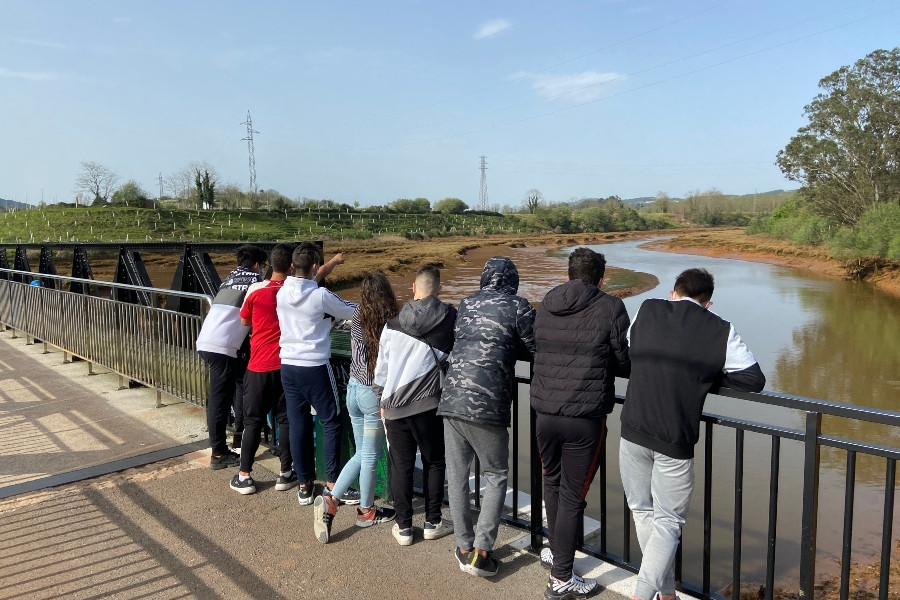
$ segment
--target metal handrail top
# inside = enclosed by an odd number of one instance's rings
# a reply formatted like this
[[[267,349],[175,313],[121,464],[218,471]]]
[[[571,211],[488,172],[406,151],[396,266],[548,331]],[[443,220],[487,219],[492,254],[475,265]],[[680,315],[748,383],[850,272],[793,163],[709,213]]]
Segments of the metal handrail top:
[[[191,292],[186,292],[162,288],[139,286],[92,279],[79,278],[67,276],[47,274],[30,271],[25,271],[0,268],[0,273],[7,273],[28,276],[35,279],[45,279],[43,278],[62,280],[90,285],[152,293],[174,296],[197,300],[205,300],[208,306],[212,305],[213,297],[207,294]]]

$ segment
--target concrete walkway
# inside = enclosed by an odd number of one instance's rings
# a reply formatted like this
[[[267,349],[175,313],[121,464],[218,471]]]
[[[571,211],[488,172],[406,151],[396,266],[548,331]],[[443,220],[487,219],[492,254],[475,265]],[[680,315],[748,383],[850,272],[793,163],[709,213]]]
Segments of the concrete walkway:
[[[43,353],[42,345],[27,345],[8,331],[0,333],[0,582],[0,600],[56,598],[92,599],[109,598],[294,599],[320,597],[343,598],[540,598],[548,575],[535,555],[525,550],[527,539],[522,531],[502,526],[495,555],[502,562],[499,574],[487,580],[462,573],[455,562],[453,536],[424,542],[419,531],[412,547],[400,547],[394,542],[388,525],[362,530],[354,527],[355,509],[343,507],[335,520],[332,543],[321,545],[312,536],[312,508],[298,506],[295,492],[274,491],[276,459],[264,451],[254,473],[260,492],[242,497],[227,488],[232,470],[210,471],[203,410],[169,399],[169,405],[156,409],[155,392],[144,389],[118,389],[118,378],[111,374],[89,375],[85,362],[63,363],[62,352]],[[634,588],[631,575],[588,557],[578,557],[575,569],[598,579],[607,589],[599,598],[621,600]]]

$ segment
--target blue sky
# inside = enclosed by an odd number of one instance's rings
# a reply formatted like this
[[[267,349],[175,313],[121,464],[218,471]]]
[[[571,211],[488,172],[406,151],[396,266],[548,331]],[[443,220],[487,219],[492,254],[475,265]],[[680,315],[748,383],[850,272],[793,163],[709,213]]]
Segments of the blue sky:
[[[249,109],[254,124],[257,185],[294,197],[328,198],[362,206],[387,203],[399,197],[459,197],[474,207],[479,197],[479,155],[487,156],[488,204],[519,206],[527,189],[538,188],[549,202],[616,194],[625,198],[716,187],[729,194],[797,187],[774,166],[775,155],[803,123],[802,108],[816,95],[818,79],[876,49],[900,45],[900,5],[894,0],[564,0],[554,3],[435,1],[342,2],[0,1],[0,197],[33,203],[72,199],[81,161],[97,161],[156,195],[158,179],[199,160],[213,164],[222,184],[249,185],[245,119]]]

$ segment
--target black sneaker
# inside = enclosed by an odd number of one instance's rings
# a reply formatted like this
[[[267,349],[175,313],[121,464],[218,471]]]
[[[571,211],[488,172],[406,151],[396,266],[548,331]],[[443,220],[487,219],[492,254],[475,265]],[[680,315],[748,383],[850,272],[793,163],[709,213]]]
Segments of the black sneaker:
[[[212,456],[210,460],[210,464],[209,468],[212,470],[217,470],[239,466],[240,460],[240,455],[230,451],[218,457]]]
[[[364,512],[357,507],[357,514],[356,527],[365,528],[394,520],[396,513],[394,509],[383,507],[374,506],[374,511],[368,511]]]
[[[484,557],[474,550],[464,554],[457,547],[455,553],[461,570],[476,576],[483,577],[490,577],[496,575],[499,569],[499,563],[490,552]]]
[[[298,490],[298,501],[300,505],[309,505],[313,503],[314,493],[314,482],[308,482],[305,484],[299,485]]]
[[[360,504],[360,499],[361,497],[360,492],[351,488],[349,489],[339,498],[340,504],[351,505],[356,505]]]
[[[295,472],[292,471],[288,476],[279,475],[276,480],[275,489],[278,491],[285,491],[289,490],[298,485],[298,478]]]
[[[573,573],[569,581],[561,582],[549,576],[544,593],[545,600],[581,600],[599,594],[603,589],[595,579],[583,578]]]
[[[324,496],[317,496],[314,502],[314,532],[317,539],[323,544],[327,544],[330,538],[330,532],[333,520],[335,515],[329,511],[329,504],[328,499]]]
[[[256,492],[255,483],[251,476],[241,482],[240,479],[239,474],[235,474],[230,483],[230,488],[243,495],[252,494]]]

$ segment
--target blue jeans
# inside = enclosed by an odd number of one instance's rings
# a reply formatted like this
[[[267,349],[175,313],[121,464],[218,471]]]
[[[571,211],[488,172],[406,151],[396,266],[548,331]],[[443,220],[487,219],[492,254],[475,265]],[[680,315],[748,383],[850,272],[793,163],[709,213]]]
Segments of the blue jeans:
[[[642,550],[642,559],[635,590],[634,597],[644,600],[651,600],[657,592],[662,595],[675,594],[674,560],[681,533],[690,504],[694,485],[694,459],[675,459],[622,438],[620,445],[620,468],[623,486],[634,520],[636,533]]]
[[[332,491],[333,496],[339,497],[346,492],[358,475],[360,483],[360,507],[364,509],[372,507],[374,503],[374,491],[376,482],[377,462],[384,448],[385,432],[380,415],[380,407],[378,399],[371,387],[364,385],[351,376],[347,389],[346,403],[353,429],[356,451],[342,469]]]

